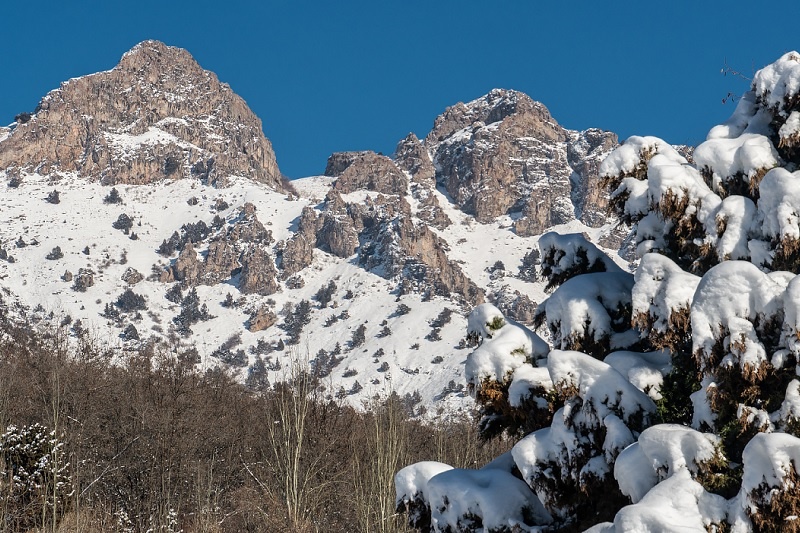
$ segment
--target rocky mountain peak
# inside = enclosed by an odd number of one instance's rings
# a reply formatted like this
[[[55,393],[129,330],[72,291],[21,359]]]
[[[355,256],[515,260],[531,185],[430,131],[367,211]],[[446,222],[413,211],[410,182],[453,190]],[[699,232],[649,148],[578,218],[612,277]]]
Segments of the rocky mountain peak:
[[[407,178],[391,159],[382,155],[367,151],[357,153],[343,171],[334,184],[334,189],[343,194],[349,193],[359,189],[363,189],[388,194],[405,195],[408,185]]]
[[[480,222],[487,223],[502,215],[516,215],[515,230],[521,235],[542,234],[549,227],[579,218],[585,223],[596,226],[605,224],[606,218],[602,211],[606,201],[597,176],[597,164],[617,143],[616,136],[602,130],[570,131],[559,125],[544,105],[517,91],[494,89],[481,98],[449,107],[435,120],[433,128],[423,143],[433,161],[436,181],[465,213],[472,215]],[[595,203],[587,206],[587,199]],[[583,161],[590,156],[591,162]]]
[[[433,128],[426,138],[425,143],[429,146],[437,144],[461,130],[468,128],[476,130],[490,126],[494,129],[507,129],[517,133],[525,132],[534,133],[536,137],[544,139],[565,140],[564,129],[554,120],[544,105],[531,99],[528,95],[514,90],[494,89],[482,97],[467,103],[459,103],[449,107],[435,120]]]
[[[116,68],[125,71],[142,73],[147,72],[155,75],[154,82],[160,74],[167,74],[171,71],[191,68],[198,74],[205,73],[187,50],[181,48],[169,46],[159,41],[153,40],[146,40],[136,45],[130,50],[124,54]]]
[[[343,174],[347,168],[353,164],[358,159],[364,156],[367,156],[373,152],[367,151],[347,151],[343,152],[336,152],[330,155],[327,161],[326,168],[323,175],[331,177],[337,177]]]
[[[406,137],[398,143],[395,153],[395,161],[398,167],[408,172],[412,177],[414,182],[430,187],[434,184],[435,170],[429,155],[421,142],[414,133],[409,133]]]
[[[43,175],[58,172],[75,172],[85,178],[110,183],[143,184],[165,179],[200,178],[205,182],[225,186],[228,176],[244,176],[283,191],[284,187],[270,142],[263,135],[261,122],[247,106],[245,102],[211,72],[203,69],[186,50],[169,46],[157,41],[144,41],[125,54],[119,64],[111,70],[71,79],[44,97],[29,120],[19,122],[0,144],[0,169],[13,176],[36,171]]]

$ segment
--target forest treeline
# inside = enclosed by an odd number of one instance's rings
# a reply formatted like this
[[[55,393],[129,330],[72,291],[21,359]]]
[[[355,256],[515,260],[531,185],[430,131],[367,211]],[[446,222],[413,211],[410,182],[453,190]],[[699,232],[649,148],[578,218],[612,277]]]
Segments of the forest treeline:
[[[405,464],[432,458],[457,466],[480,466],[509,447],[500,440],[482,444],[471,420],[424,424],[410,418],[408,407],[395,393],[382,393],[367,410],[355,410],[339,400],[324,399],[320,380],[290,364],[284,383],[241,383],[225,370],[196,371],[196,351],[175,345],[152,345],[135,352],[122,352],[84,336],[76,342],[63,327],[40,329],[2,319],[0,336],[0,527],[3,531],[158,532],[354,531],[375,532],[405,531],[404,517],[395,515],[393,476]],[[286,352],[286,364],[298,354]]]

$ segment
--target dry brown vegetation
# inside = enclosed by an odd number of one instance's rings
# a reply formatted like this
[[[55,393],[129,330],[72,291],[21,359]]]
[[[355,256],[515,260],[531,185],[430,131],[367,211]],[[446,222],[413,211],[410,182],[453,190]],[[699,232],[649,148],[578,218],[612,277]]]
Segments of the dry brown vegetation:
[[[480,387],[473,392],[479,408],[480,419],[478,425],[479,431],[482,439],[486,440],[503,436],[519,438],[541,428],[550,426],[555,412],[564,402],[553,393],[540,386],[531,388],[527,396],[522,399],[519,406],[512,406],[509,399],[510,376],[500,381],[488,378],[483,379]],[[544,399],[544,406],[539,402]]]
[[[797,533],[800,529],[800,524],[796,518],[800,513],[800,494],[798,490],[800,479],[796,472],[796,468],[793,461],[790,461],[784,473],[783,485],[779,487],[770,486],[768,483],[764,482],[751,492],[750,498],[757,506],[757,512],[753,512],[748,508],[748,514],[753,524],[753,533]]]
[[[107,350],[89,341],[70,347],[64,332],[55,328],[45,335],[31,333],[32,328],[11,326],[6,322],[0,332],[0,430],[39,423],[53,431],[64,444],[59,460],[69,466],[71,482],[67,505],[55,509],[38,500],[20,512],[6,481],[8,465],[0,464],[0,531],[164,531],[205,532],[260,531],[406,531],[402,518],[394,516],[393,472],[416,460],[437,459],[457,467],[480,466],[509,447],[499,440],[481,446],[474,423],[465,421],[430,427],[411,420],[398,396],[390,394],[376,401],[370,413],[359,412],[343,404],[316,398],[317,382],[299,371],[288,375],[286,383],[257,392],[246,388],[224,371],[196,372],[192,355],[175,346],[153,346],[135,353]],[[24,510],[26,521],[14,517]],[[44,480],[43,493],[52,492]]]

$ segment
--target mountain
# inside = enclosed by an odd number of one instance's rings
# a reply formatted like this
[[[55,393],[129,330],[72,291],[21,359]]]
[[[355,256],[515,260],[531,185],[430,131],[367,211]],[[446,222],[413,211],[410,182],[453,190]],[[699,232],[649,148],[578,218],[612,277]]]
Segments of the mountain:
[[[228,85],[220,82],[214,74],[201,68],[187,51],[155,41],[145,41],[127,52],[116,67],[108,71],[69,80],[43,97],[32,116],[22,113],[0,148],[0,167],[11,177],[32,173],[51,175],[74,172],[82,177],[105,184],[146,184],[165,179],[196,178],[205,183],[225,182],[229,176],[242,176],[281,190],[280,174],[270,142],[264,137],[260,121]]]
[[[598,182],[597,165],[617,144],[617,135],[597,129],[580,132],[566,130],[553,119],[544,105],[519,92],[495,89],[484,97],[467,104],[460,103],[449,108],[435,120],[433,128],[425,140],[425,146],[435,162],[437,181],[463,211],[473,215],[478,222],[485,223],[510,212],[519,212],[522,216],[515,221],[515,232],[527,236],[544,233],[549,227],[567,222],[576,217],[588,225],[599,226],[607,221],[603,214],[606,203]]]
[[[800,191],[800,55],[792,51],[758,72],[728,121],[713,128],[698,148],[676,147],[654,137],[631,137],[622,144],[605,130],[570,131],[559,126],[543,105],[518,92],[501,89],[446,109],[423,139],[409,133],[390,157],[368,151],[332,153],[323,175],[285,182],[258,121],[240,99],[183,51],[148,41],[130,51],[112,71],[68,81],[0,133],[0,213],[0,332],[25,359],[51,334],[58,369],[30,357],[38,377],[20,386],[53,409],[53,420],[68,419],[82,441],[86,417],[62,408],[63,340],[89,365],[123,375],[136,367],[170,369],[215,389],[233,375],[248,387],[277,395],[253,395],[236,386],[238,402],[214,400],[218,407],[288,396],[319,409],[324,421],[331,406],[355,414],[346,404],[311,402],[296,384],[302,381],[323,394],[361,408],[399,406],[421,419],[476,413],[478,436],[518,439],[511,449],[477,469],[424,460],[395,472],[396,508],[385,499],[406,438],[380,429],[395,424],[381,407],[363,417],[375,419],[374,461],[357,459],[349,496],[369,490],[382,501],[374,519],[384,525],[401,511],[414,529],[459,531],[795,531],[800,503],[800,378]],[[7,426],[5,460],[13,471],[20,451],[64,480],[70,464],[86,467],[86,489],[118,467],[115,461],[139,440],[139,414],[113,421],[137,436],[115,440],[102,462],[90,455],[63,455],[56,428]],[[132,507],[140,524],[157,525],[162,513],[173,531],[180,511],[161,505],[172,500],[172,465],[191,464],[191,477],[206,484],[192,451],[174,452],[169,436],[180,432],[177,414],[159,420],[164,431],[143,437],[140,450],[163,495],[155,508]],[[250,465],[286,460],[297,474],[307,411],[301,409],[294,420],[257,411],[274,449]],[[211,444],[212,466],[226,462],[253,479],[264,510],[285,495],[268,490],[243,459]],[[221,522],[237,512],[239,499],[220,496],[245,487],[232,483],[210,501]],[[185,413],[195,406],[177,374],[164,373]],[[271,387],[299,365],[313,374],[289,387]],[[23,508],[31,492],[25,472],[13,479]],[[56,481],[35,484],[55,495],[73,487]],[[41,331],[41,335],[15,337],[11,323]],[[122,528],[130,524],[124,504],[114,516]],[[304,475],[335,480],[313,465]],[[115,475],[136,485],[132,467]],[[7,385],[27,374],[10,367]],[[380,469],[374,491],[363,481]],[[111,485],[113,508],[122,492]],[[278,408],[288,414],[298,403]]]
[[[474,402],[465,391],[464,360],[470,350],[466,337],[467,313],[475,306],[490,301],[509,317],[529,324],[546,292],[536,273],[538,236],[550,230],[586,234],[625,267],[628,261],[617,253],[628,231],[604,212],[607,201],[598,177],[599,162],[618,144],[615,134],[601,130],[569,131],[558,124],[543,105],[518,92],[498,89],[472,102],[455,104],[434,120],[432,131],[422,140],[411,134],[399,142],[392,158],[368,151],[331,154],[323,175],[285,182],[260,122],[241,99],[183,50],[149,40],[134,47],[109,71],[70,80],[45,96],[33,114],[23,114],[0,134],[0,181],[6,185],[0,200],[0,298],[10,316],[44,326],[58,322],[74,338],[90,335],[126,350],[160,346],[195,357],[199,369],[228,367],[254,388],[282,378],[295,360],[309,361],[329,394],[362,406],[378,393],[398,392],[418,415],[448,414],[473,409]]]

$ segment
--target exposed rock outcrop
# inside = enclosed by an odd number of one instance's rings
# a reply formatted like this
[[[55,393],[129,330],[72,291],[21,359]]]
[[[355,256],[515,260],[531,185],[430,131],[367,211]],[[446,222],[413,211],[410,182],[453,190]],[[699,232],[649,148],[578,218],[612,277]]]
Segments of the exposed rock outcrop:
[[[280,263],[282,271],[281,278],[287,279],[312,263],[313,259],[313,251],[316,243],[316,239],[301,232],[296,234],[286,242],[284,247],[281,252],[281,259]]]
[[[407,137],[398,143],[395,153],[395,163],[401,169],[409,173],[412,177],[414,182],[430,187],[435,186],[435,169],[432,161],[427,151],[419,139],[412,132]]]
[[[440,205],[437,197],[433,194],[432,190],[421,186],[415,186],[412,192],[413,196],[419,203],[416,215],[427,224],[438,229],[444,229],[449,226],[452,222]]]
[[[329,156],[324,173],[325,176],[334,177],[341,176],[344,172],[356,159],[372,152],[368,151],[349,151],[347,152],[335,152]]]
[[[350,217],[331,213],[326,213],[321,217],[322,223],[319,231],[317,234],[317,246],[341,258],[349,257],[354,254],[359,245],[358,233]]]
[[[257,246],[251,248],[242,259],[242,264],[241,279],[239,287],[240,291],[246,294],[253,294],[268,295],[273,294],[278,291],[279,287],[277,280],[277,273],[272,258],[269,253]]]
[[[72,286],[73,290],[80,292],[84,292],[90,287],[94,286],[94,271],[88,268],[79,268],[78,273],[74,277],[74,282]]]
[[[126,282],[129,285],[134,285],[142,281],[144,277],[141,273],[132,267],[128,267],[122,276],[122,280]]]
[[[286,279],[312,263],[314,247],[345,259],[357,253],[357,262],[367,270],[371,270],[387,279],[397,280],[403,291],[413,291],[429,295],[452,296],[472,305],[483,302],[483,292],[463,273],[458,265],[447,258],[447,243],[436,235],[424,222],[414,222],[411,207],[405,195],[367,194],[362,202],[346,202],[335,188],[327,196],[319,211],[311,207],[305,207],[298,223],[298,232],[282,246],[281,257],[282,278]],[[425,203],[433,221],[443,227],[451,223],[436,202],[431,190],[414,183],[412,189],[421,191],[434,200]],[[346,173],[358,163],[353,163]]]
[[[534,315],[537,307],[537,303],[524,294],[517,290],[512,291],[508,285],[503,285],[491,298],[493,304],[507,317],[527,325],[533,324]]]
[[[278,244],[279,264],[282,271],[281,278],[285,280],[311,264],[313,260],[313,251],[317,243],[317,237],[320,227],[320,219],[316,210],[309,206],[305,206],[302,211],[298,225],[298,231],[288,240]]]
[[[361,189],[388,194],[406,195],[409,180],[390,158],[370,152],[364,152],[359,155],[349,164],[336,181],[333,187],[339,193],[345,194]]]
[[[226,229],[224,237],[227,241],[268,245],[272,244],[274,241],[271,231],[267,230],[257,217],[255,207],[252,203],[246,202],[240,210],[239,218],[233,222],[233,224]]]
[[[575,219],[576,209],[571,200],[573,189],[590,188],[580,194],[576,213],[586,224],[599,225],[605,222],[600,209],[586,209],[587,203],[601,195],[597,174],[598,161],[616,145],[616,137],[599,129],[580,133],[564,129],[554,120],[545,106],[520,92],[495,89],[485,96],[467,104],[460,103],[450,107],[436,119],[433,129],[425,139],[425,147],[433,156],[437,181],[464,212],[475,216],[478,222],[488,223],[498,216],[515,212],[521,213],[515,224],[515,230],[521,235],[541,234],[549,227]],[[581,152],[587,154],[592,161],[585,162],[578,157]]]
[[[173,264],[162,271],[158,278],[162,282],[182,281],[184,285],[191,286],[200,284],[213,285],[230,279],[241,272],[240,289],[243,293],[272,294],[278,290],[277,273],[271,256],[264,248],[274,241],[272,234],[257,218],[255,205],[246,202],[239,211],[238,216],[227,224],[215,225],[216,233],[208,234],[211,230],[203,223],[204,232],[196,229],[199,223],[188,230],[202,237],[202,243],[208,242],[208,248],[201,260],[195,248],[200,242],[196,243],[187,238],[187,224],[181,229],[182,235],[176,232],[171,239],[184,243],[182,250]]]
[[[171,270],[172,272],[171,279],[162,281],[170,281],[174,280],[183,282],[187,285],[196,285],[201,279],[203,272],[203,265],[199,260],[193,244],[190,240],[184,246]]]
[[[277,321],[277,315],[266,306],[261,306],[255,311],[250,316],[247,327],[250,332],[257,332],[262,331],[274,325]]]
[[[387,265],[387,270],[397,270],[402,260],[402,281],[411,280],[422,283],[423,287],[417,291],[430,295],[433,294],[441,296],[460,296],[467,303],[474,306],[484,302],[484,292],[468,278],[457,264],[449,260],[446,254],[447,245],[424,224],[415,225],[407,218],[392,226],[396,236],[396,243],[402,254],[389,254],[388,258],[392,258],[396,261]]]
[[[605,157],[619,144],[617,134],[599,129],[590,129],[583,132],[571,132],[570,141],[567,145],[567,156],[570,167],[574,170],[572,189],[572,200],[577,218],[589,226],[596,227],[601,225],[608,221],[608,192],[601,186],[599,176],[599,167]]]
[[[187,51],[155,41],[144,41],[126,53],[116,67],[108,71],[71,79],[44,96],[30,120],[19,122],[0,145],[0,167],[12,175],[35,170],[43,175],[59,171],[74,171],[83,177],[108,183],[144,184],[167,178],[174,179],[193,177],[224,186],[229,175],[243,176],[266,184],[278,190],[284,189],[271,144],[263,135],[261,122],[227,84],[220,83],[215,74],[202,69]]]
[[[431,296],[435,295],[459,297],[465,302],[474,305],[483,302],[484,294],[463,272],[458,265],[447,258],[447,243],[437,236],[423,223],[412,222],[410,205],[401,197],[399,202],[393,197],[379,196],[373,200],[368,198],[365,205],[350,205],[351,216],[361,218],[353,225],[364,228],[359,233],[358,261],[364,268],[375,271],[387,279],[398,279],[403,292],[415,291]]]
[[[240,268],[239,259],[239,253],[229,240],[219,237],[210,242],[203,266],[202,280],[204,284],[212,285],[230,279],[234,272]]]

